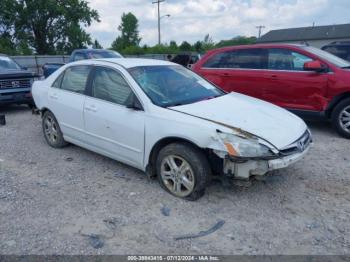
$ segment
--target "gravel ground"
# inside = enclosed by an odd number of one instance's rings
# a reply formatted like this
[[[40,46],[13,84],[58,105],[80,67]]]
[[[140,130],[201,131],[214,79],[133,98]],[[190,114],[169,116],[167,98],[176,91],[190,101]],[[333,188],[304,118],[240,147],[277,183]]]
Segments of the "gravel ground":
[[[40,117],[32,115],[26,107],[13,106],[0,109],[0,113],[6,113],[7,126],[0,126],[0,254],[202,254],[350,254],[350,168],[349,141],[338,137],[326,123],[309,123],[314,136],[314,145],[305,159],[288,168],[268,177],[266,181],[256,181],[250,188],[226,187],[215,181],[208,189],[205,196],[196,202],[188,202],[174,197],[163,191],[155,180],[150,180],[141,172],[115,161],[72,145],[60,150],[54,149],[47,145],[42,134]],[[193,239],[174,240],[176,237],[207,230],[220,221],[225,222],[221,228],[206,236]]]

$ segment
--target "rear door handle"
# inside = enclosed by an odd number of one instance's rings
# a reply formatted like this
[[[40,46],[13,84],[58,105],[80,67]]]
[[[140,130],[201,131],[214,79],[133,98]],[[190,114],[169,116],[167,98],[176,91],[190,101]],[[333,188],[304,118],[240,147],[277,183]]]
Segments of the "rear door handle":
[[[230,75],[229,73],[223,73],[220,75],[227,77],[231,76]]]
[[[85,106],[85,109],[86,111],[97,112],[97,109],[95,105],[91,105],[89,106]]]
[[[58,99],[58,95],[56,94],[51,94],[49,97],[52,99],[57,100]]]
[[[278,80],[278,76],[276,75],[271,75],[271,79],[274,80]]]

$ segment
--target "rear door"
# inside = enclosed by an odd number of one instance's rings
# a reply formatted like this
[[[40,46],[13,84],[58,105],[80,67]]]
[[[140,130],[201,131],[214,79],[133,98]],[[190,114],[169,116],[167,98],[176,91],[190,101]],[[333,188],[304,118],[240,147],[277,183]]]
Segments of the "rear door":
[[[318,111],[322,110],[328,79],[328,73],[323,73],[304,71],[304,63],[313,60],[311,57],[291,49],[283,48],[270,48],[268,51],[268,71],[266,75],[266,82],[270,84],[264,86],[263,99],[283,107],[292,109]]]
[[[58,121],[64,136],[67,136],[75,140],[84,141],[84,129],[83,110],[87,81],[91,68],[92,67],[83,65],[81,66],[72,66],[67,68],[55,81],[49,91],[48,97],[49,101],[50,109],[53,113]]]
[[[265,84],[266,57],[264,49],[256,48],[251,48],[249,49],[240,49],[216,53],[203,64],[199,71],[200,74],[221,88],[228,92],[234,91],[258,98],[261,98],[263,94],[263,88]]]
[[[84,107],[85,128],[88,143],[102,153],[129,164],[138,167],[143,167],[144,137],[145,126],[144,111],[137,111],[126,107],[126,103],[130,96],[134,94],[132,89],[121,72],[113,68],[99,66],[95,67],[89,91],[89,95],[86,99]]]

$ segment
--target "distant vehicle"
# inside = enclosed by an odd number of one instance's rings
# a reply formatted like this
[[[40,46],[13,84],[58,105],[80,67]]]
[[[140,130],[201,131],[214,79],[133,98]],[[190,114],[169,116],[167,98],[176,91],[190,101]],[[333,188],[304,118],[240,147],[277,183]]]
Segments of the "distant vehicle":
[[[228,92],[239,92],[276,104],[304,117],[331,120],[334,127],[340,135],[350,139],[350,63],[325,51],[307,45],[269,44],[259,44],[254,45],[227,47],[209,51],[201,60],[194,65],[192,70]]]
[[[70,142],[135,167],[146,172],[151,176],[157,175],[161,186],[170,193],[178,197],[194,200],[202,196],[213,174],[231,179],[248,179],[253,176],[260,177],[272,170],[284,168],[303,158],[308,151],[312,140],[311,135],[304,121],[290,112],[266,102],[236,93],[228,94],[184,67],[170,62],[147,59],[103,59],[81,61],[69,64],[61,68],[45,80],[34,82],[33,95],[37,108],[41,111],[43,134],[48,144],[55,148],[63,147]]]
[[[123,56],[119,53],[115,51],[110,50],[98,49],[78,49],[73,51],[69,59],[69,63],[82,60],[90,59],[111,58],[122,58]],[[43,67],[43,74],[45,78],[46,78],[54,72],[59,68],[65,64],[63,63],[46,63]]]
[[[175,55],[175,57],[170,60],[170,61],[181,65],[188,68],[191,68],[193,64],[194,64],[201,58],[200,54],[191,52],[186,52],[182,53]]]
[[[38,76],[34,73],[19,65],[9,57],[0,53],[0,105],[7,104],[26,104],[30,106],[34,105],[31,93],[32,84],[34,80],[38,80]]]
[[[321,48],[321,49],[341,58],[345,60],[350,61],[350,41],[341,41],[337,42],[333,42]]]

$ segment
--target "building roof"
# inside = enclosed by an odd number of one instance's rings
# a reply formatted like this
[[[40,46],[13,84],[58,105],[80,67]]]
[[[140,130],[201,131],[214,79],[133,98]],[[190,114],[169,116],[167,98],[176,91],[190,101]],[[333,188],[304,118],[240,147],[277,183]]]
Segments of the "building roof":
[[[273,30],[267,33],[257,40],[258,43],[276,42],[287,41],[299,41],[314,40],[318,40],[337,39],[350,38],[350,24],[342,24],[338,25],[318,26],[295,28],[285,29]]]

